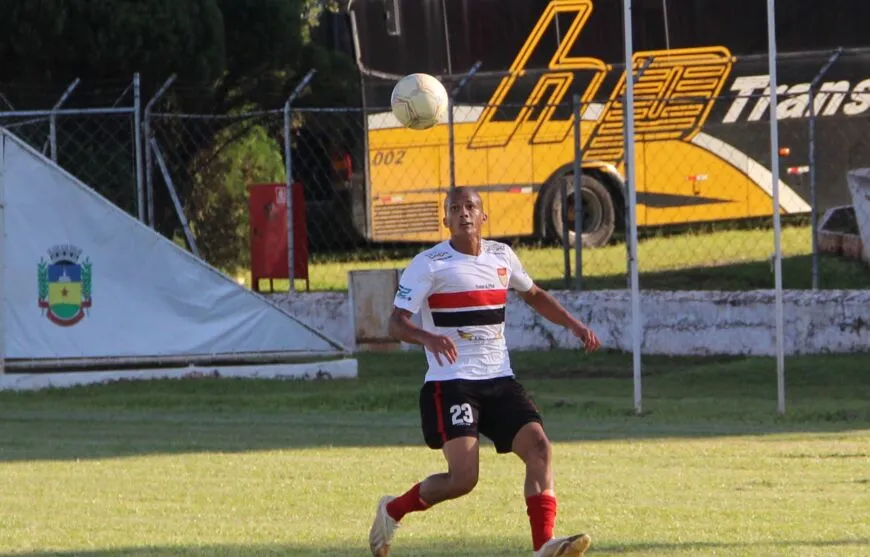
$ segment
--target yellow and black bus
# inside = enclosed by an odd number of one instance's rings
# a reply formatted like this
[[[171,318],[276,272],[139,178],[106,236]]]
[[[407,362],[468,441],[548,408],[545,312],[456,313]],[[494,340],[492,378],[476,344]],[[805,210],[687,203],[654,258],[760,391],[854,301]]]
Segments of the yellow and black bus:
[[[625,222],[624,150],[622,108],[625,80],[621,0],[351,0],[347,13],[362,84],[365,113],[364,176],[357,196],[356,227],[367,240],[378,242],[436,242],[448,233],[441,225],[443,199],[451,184],[449,129],[446,123],[422,132],[402,128],[389,111],[389,95],[395,80],[413,71],[439,75],[450,91],[469,68],[480,60],[480,69],[459,92],[454,110],[454,184],[475,186],[483,195],[489,213],[488,238],[534,237],[561,240],[561,183],[573,184],[574,143],[572,97],[581,98],[583,244],[592,247],[606,245]],[[769,216],[773,211],[768,129],[770,113],[765,4],[756,0],[635,0],[636,143],[637,217],[640,228]],[[791,0],[779,4],[777,22],[780,144],[790,152],[782,161],[780,196],[782,214],[808,213],[811,201],[807,177],[810,84],[838,49],[844,49],[815,87],[817,208],[850,203],[844,175],[849,168],[870,164],[870,47],[870,37],[863,28],[870,19],[870,0]],[[573,211],[573,187],[568,188],[568,212]]]

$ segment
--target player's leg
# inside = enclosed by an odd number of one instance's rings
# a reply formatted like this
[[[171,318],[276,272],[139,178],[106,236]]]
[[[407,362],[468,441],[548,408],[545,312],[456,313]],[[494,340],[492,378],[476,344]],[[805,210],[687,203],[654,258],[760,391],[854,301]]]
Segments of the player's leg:
[[[447,472],[433,474],[416,484],[403,495],[392,500],[386,506],[388,514],[398,522],[408,513],[425,510],[441,502],[461,497],[471,492],[478,482],[479,470],[479,441],[476,437],[464,436],[447,441],[444,445],[443,450],[448,470]]]
[[[441,502],[463,496],[473,490],[477,483],[479,471],[479,445],[477,425],[478,414],[477,403],[473,394],[463,387],[463,381],[447,381],[425,384],[421,390],[420,401],[421,421],[425,442],[430,448],[442,450],[447,464],[447,472],[433,474],[414,485],[399,497],[385,496],[380,499],[375,519],[370,532],[370,547],[374,557],[384,557],[388,555],[394,534],[401,520],[409,513],[425,510]]]
[[[522,386],[512,378],[499,379],[495,398],[486,400],[482,407],[485,418],[480,425],[480,432],[493,440],[499,453],[514,452],[525,464],[524,493],[531,530],[533,550],[536,556],[545,557],[556,555],[574,557],[581,556],[590,545],[589,535],[583,534],[554,539],[553,533],[556,520],[557,508],[552,461],[552,446],[543,427],[543,421],[539,411]]]
[[[470,493],[477,484],[479,476],[479,439],[475,436],[465,436],[450,440],[444,446],[443,451],[448,467],[448,472],[444,473],[433,474],[420,483],[419,496],[430,507],[441,502],[461,497]]]
[[[552,446],[540,422],[528,422],[518,431],[512,443],[512,451],[522,459],[526,467],[524,491],[532,536],[533,549],[535,557],[549,557],[554,556],[575,557],[583,555],[592,542],[590,536],[584,533],[562,537],[554,537],[553,533],[557,515],[557,500],[554,488],[554,478],[552,462]]]

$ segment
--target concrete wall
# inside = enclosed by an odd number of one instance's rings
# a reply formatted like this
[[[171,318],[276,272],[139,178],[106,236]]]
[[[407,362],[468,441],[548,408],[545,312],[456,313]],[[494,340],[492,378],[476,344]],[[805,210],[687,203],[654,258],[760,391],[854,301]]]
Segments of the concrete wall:
[[[774,293],[770,291],[744,292],[645,292],[642,297],[643,331],[643,352],[649,354],[694,355],[730,354],[735,355],[775,355]],[[786,354],[801,354],[870,351],[870,291],[785,291],[784,296]],[[553,295],[572,313],[592,326],[601,339],[603,347],[630,351],[632,346],[630,295],[628,291],[599,291],[584,293],[552,291]],[[304,293],[291,296],[275,295],[274,299],[294,315],[346,345],[353,346],[353,330],[347,293]],[[577,342],[570,333],[538,316],[511,292],[507,313],[506,338],[510,349],[527,350],[557,347],[577,347]]]

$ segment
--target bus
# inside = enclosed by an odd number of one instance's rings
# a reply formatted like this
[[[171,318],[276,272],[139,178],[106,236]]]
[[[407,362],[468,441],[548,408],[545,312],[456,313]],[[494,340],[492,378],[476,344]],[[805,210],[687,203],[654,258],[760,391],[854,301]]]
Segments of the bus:
[[[624,67],[622,0],[350,0],[346,13],[356,62],[361,75],[365,133],[362,179],[358,183],[354,223],[366,240],[373,242],[438,242],[449,234],[442,224],[443,201],[452,184],[477,188],[489,215],[485,235],[490,238],[534,238],[575,244],[574,231],[563,238],[563,219],[574,220],[575,113],[580,115],[582,245],[593,248],[609,244],[625,226],[626,199],[623,104],[627,74]],[[773,212],[769,146],[770,78],[768,71],[766,6],[758,0],[634,0],[634,47],[637,223],[640,228],[769,217]],[[810,84],[819,76],[813,91],[817,151],[815,204],[818,210],[850,203],[845,171],[870,163],[870,41],[862,22],[870,21],[870,3],[866,0],[790,0],[777,5],[779,124],[781,147],[780,214],[808,214],[813,202],[808,181]],[[415,71],[437,75],[456,96],[452,121],[423,131],[403,128],[389,111],[389,96],[396,79]],[[460,86],[462,78],[479,61],[479,69]],[[563,215],[562,185],[568,190]]]

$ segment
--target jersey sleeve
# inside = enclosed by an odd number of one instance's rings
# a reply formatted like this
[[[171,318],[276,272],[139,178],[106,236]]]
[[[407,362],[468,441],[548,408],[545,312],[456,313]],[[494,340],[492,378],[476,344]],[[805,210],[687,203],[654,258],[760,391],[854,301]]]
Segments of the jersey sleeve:
[[[520,292],[525,292],[531,289],[534,285],[534,281],[525,270],[521,262],[515,252],[508,246],[507,251],[511,272],[509,286],[513,289]]]
[[[422,256],[416,256],[402,273],[394,300],[395,307],[409,311],[415,315],[420,309],[422,304],[432,289],[433,283],[433,274],[426,258]]]

